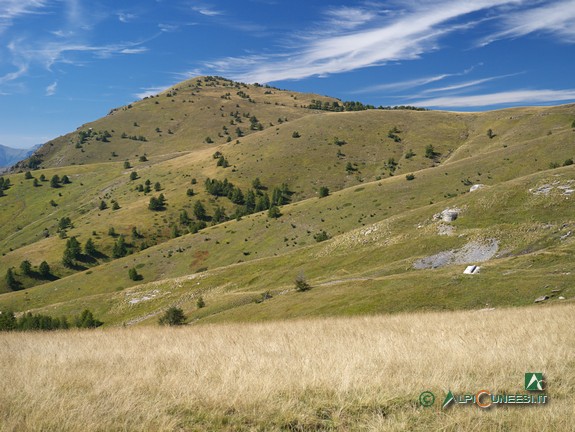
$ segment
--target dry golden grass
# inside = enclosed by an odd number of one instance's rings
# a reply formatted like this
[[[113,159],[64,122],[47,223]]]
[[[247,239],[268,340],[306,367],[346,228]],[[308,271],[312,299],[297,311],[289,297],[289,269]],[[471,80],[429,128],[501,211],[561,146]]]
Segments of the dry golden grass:
[[[575,333],[571,332],[574,304],[558,306],[486,311],[411,314],[343,319],[318,319],[244,325],[210,325],[181,328],[141,328],[35,334],[29,333],[7,333],[0,335],[0,418],[1,430],[85,431],[292,430],[540,430],[558,431],[574,430]],[[475,406],[455,406],[443,411],[439,408],[448,388],[455,393],[474,392],[485,388],[495,392],[523,393],[524,372],[543,371],[548,382],[549,405],[500,407],[484,411]],[[431,390],[438,396],[434,407],[422,409],[416,401],[423,390]]]

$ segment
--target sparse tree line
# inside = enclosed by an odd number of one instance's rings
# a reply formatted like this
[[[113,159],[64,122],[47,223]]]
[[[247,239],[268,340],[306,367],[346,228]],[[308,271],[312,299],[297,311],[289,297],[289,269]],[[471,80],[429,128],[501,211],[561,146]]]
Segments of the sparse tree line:
[[[211,195],[218,197],[227,197],[230,201],[238,206],[235,216],[236,217],[263,211],[268,210],[270,217],[279,217],[279,211],[278,207],[290,203],[292,193],[285,182],[279,187],[275,187],[272,192],[271,197],[266,191],[267,187],[263,186],[259,178],[254,179],[252,183],[252,188],[247,190],[245,193],[238,187],[234,185],[225,178],[223,181],[207,178],[205,182],[206,191]]]
[[[66,316],[54,317],[48,315],[27,313],[20,315],[17,319],[13,312],[9,311],[0,311],[0,331],[42,331],[63,330],[71,328],[79,328],[83,329],[90,328],[95,328],[101,326],[103,322],[95,318],[93,314],[90,310],[86,309],[84,311],[70,320]]]
[[[89,140],[93,138],[97,141],[104,142],[109,142],[109,138],[113,137],[111,133],[107,130],[101,131],[94,131],[91,127],[87,130],[83,130],[78,132],[78,138],[75,144],[75,148],[82,149],[84,144],[86,144]]]
[[[127,139],[144,142],[147,142],[148,140],[145,136],[141,135],[128,135],[128,134],[124,132],[121,134],[121,138],[123,139]]]
[[[424,111],[428,109],[420,107],[400,105],[402,106],[383,106],[375,107],[374,105],[366,104],[355,101],[346,101],[340,102],[336,101],[332,102],[328,101],[313,100],[306,108],[312,109],[336,112],[353,111],[360,111],[376,109],[381,110],[403,110]]]
[[[57,175],[53,175],[49,182],[51,188],[59,188],[67,184],[72,183],[67,175],[63,175],[61,178]],[[25,179],[29,180],[33,180],[33,187],[40,187],[42,182],[46,182],[48,181],[45,175],[41,174],[38,179],[33,176],[30,171],[26,171],[25,175]],[[9,178],[0,177],[0,197],[4,196],[6,195],[5,191],[9,189],[12,185],[12,184]]]
[[[75,236],[67,238],[60,264],[64,267],[73,270],[86,270],[85,264],[94,264],[97,259],[108,258],[108,256],[99,250],[91,237],[87,239],[84,245],[79,242]],[[9,268],[6,272],[4,278],[7,288],[13,291],[21,290],[24,286],[21,277],[25,277],[38,280],[51,281],[58,279],[57,275],[53,274],[52,269],[47,261],[42,261],[36,270],[30,261],[25,260],[20,263],[18,274],[14,268]],[[125,236],[117,234],[112,226],[107,234],[115,238],[111,253],[112,258],[116,259],[124,257],[132,253],[135,247],[134,243],[128,243]],[[59,220],[59,227],[63,233],[67,229],[72,227],[70,219],[66,217]],[[132,227],[132,232],[131,236],[133,241],[144,238],[144,236],[138,231],[136,227]],[[130,280],[140,280],[143,278],[136,272],[135,274],[129,273]],[[141,242],[139,246],[140,251],[146,249],[149,245],[145,242]],[[60,237],[66,238],[65,234]]]

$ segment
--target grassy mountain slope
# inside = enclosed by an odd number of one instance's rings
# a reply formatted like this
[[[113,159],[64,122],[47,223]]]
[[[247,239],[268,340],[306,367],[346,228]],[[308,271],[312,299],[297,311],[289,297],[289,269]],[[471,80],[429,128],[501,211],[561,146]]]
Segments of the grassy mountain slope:
[[[206,321],[261,319],[296,316],[387,312],[425,308],[471,308],[526,304],[554,289],[569,296],[572,279],[566,264],[573,246],[569,232],[573,227],[571,187],[575,179],[572,165],[550,170],[575,155],[571,125],[575,112],[574,106],[515,109],[476,114],[374,110],[358,112],[331,113],[301,108],[319,97],[205,79],[186,82],[159,96],[134,104],[82,128],[114,131],[105,143],[92,135],[76,149],[77,132],[48,144],[43,150],[45,168],[31,172],[37,180],[42,173],[47,180],[36,187],[22,173],[9,175],[12,185],[0,199],[0,273],[14,266],[22,288],[32,288],[0,295],[0,308],[71,314],[88,306],[108,323],[154,322],[165,306],[180,304],[192,317]],[[264,211],[172,239],[174,231],[187,232],[178,219],[182,209],[192,215],[194,203],[202,201],[211,216],[219,206],[230,216],[238,207],[227,198],[208,195],[203,184],[206,178],[227,179],[246,192],[257,176],[270,192],[282,183],[290,185],[292,204],[281,207],[282,217],[271,220]],[[435,269],[416,270],[412,264],[419,259],[472,244],[486,246],[497,239],[497,253],[479,276],[462,276],[462,263]],[[75,236],[83,244],[91,237],[100,253],[69,270],[60,263],[67,239],[58,237],[57,226],[62,217],[70,217],[74,226],[66,230],[67,237]],[[249,130],[249,116],[240,117],[247,136],[229,140],[211,132],[232,119],[226,111],[233,102],[260,120],[264,130]],[[50,264],[55,281],[19,275],[18,265],[27,258],[36,268],[43,259]],[[110,227],[125,236],[133,254],[112,261],[115,237],[108,234]],[[451,206],[460,208],[461,217],[451,224],[438,223],[432,216]],[[146,127],[157,135],[153,142],[117,138],[118,133],[133,134]],[[302,271],[314,288],[305,294],[293,291],[293,279]],[[167,199],[166,211],[148,211],[149,199],[161,192]],[[54,174],[69,176],[71,183],[53,189],[48,182]],[[145,193],[135,190],[147,180],[160,183],[160,190]],[[231,166],[224,168],[216,166],[215,151],[223,154]],[[130,267],[136,267],[144,280],[133,282],[127,277]],[[208,307],[198,310],[194,305],[199,294],[205,297]],[[329,186],[330,197],[316,198],[320,186]],[[332,239],[319,243],[313,238],[324,231]],[[161,123],[168,118],[187,118],[171,126]],[[485,188],[469,194],[470,184],[485,184]],[[529,192],[550,184],[550,194]],[[256,303],[267,290],[274,297]],[[112,210],[112,200],[117,200],[120,209]],[[432,146],[435,154],[426,156],[427,147]],[[215,144],[201,141],[213,135]],[[102,200],[109,208],[99,209]],[[193,197],[185,192],[193,187]]]
[[[266,87],[242,84],[218,78],[202,77],[183,82],[159,94],[110,111],[108,115],[98,120],[82,125],[76,131],[58,138],[44,145],[36,154],[41,158],[43,167],[65,166],[136,158],[143,155],[153,156],[211,148],[215,145],[239,138],[237,128],[241,129],[241,135],[248,135],[258,130],[259,125],[265,129],[273,124],[319,113],[306,107],[315,99],[333,102],[337,99],[314,95],[297,93]],[[256,116],[258,121],[252,129],[251,116]],[[106,130],[109,135],[104,138]],[[208,136],[213,143],[207,141]]]

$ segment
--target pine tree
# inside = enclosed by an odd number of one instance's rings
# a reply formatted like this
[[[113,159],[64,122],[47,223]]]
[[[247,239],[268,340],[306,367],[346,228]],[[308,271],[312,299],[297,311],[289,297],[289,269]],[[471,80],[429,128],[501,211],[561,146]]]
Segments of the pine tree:
[[[276,206],[275,205],[271,207],[270,207],[268,211],[268,216],[271,218],[279,218],[281,215],[280,209]]]
[[[93,257],[94,256],[97,254],[97,250],[96,249],[93,241],[92,238],[89,238],[86,242],[84,246],[84,250],[85,254]]]
[[[263,186],[259,177],[256,177],[252,182],[252,186],[255,190],[259,190],[263,189]]]
[[[81,328],[93,328],[101,326],[104,323],[94,318],[93,314],[90,310],[86,309],[80,315],[75,318],[75,323],[76,327]]]
[[[77,237],[72,237],[67,240],[66,248],[69,250],[71,255],[73,259],[77,259],[80,258],[81,254],[81,245],[76,238]]]
[[[253,213],[256,207],[256,196],[253,190],[249,189],[246,195],[245,202],[246,212],[249,214]]]
[[[60,179],[58,175],[54,175],[51,179],[50,182],[50,186],[53,188],[59,188],[60,186]]]
[[[190,219],[188,214],[186,210],[182,210],[180,213],[179,220],[180,220],[180,224],[184,226],[188,226],[190,223]]]
[[[132,281],[136,281],[140,280],[141,276],[138,273],[136,269],[136,268],[133,267],[129,269],[128,273],[129,277]]]
[[[18,281],[15,278],[12,268],[9,268],[6,273],[5,278],[7,285],[9,289],[14,290],[18,289],[19,285]]]
[[[43,278],[47,278],[51,276],[51,270],[49,264],[45,261],[44,261],[40,264],[39,269],[40,274]]]
[[[193,211],[194,215],[197,219],[201,221],[205,220],[207,216],[205,207],[203,205],[200,201],[197,201],[194,205]]]
[[[17,321],[13,312],[11,311],[5,312],[7,311],[3,311],[0,315],[0,331],[8,331],[15,330],[17,327]]]
[[[31,275],[32,271],[32,266],[30,262],[31,261],[25,260],[21,262],[20,267],[22,274],[27,276]]]
[[[231,193],[230,200],[235,204],[242,205],[244,202],[244,196],[240,188],[236,186]]]
[[[256,204],[256,206],[255,211],[258,212],[262,211],[267,210],[270,208],[270,200],[269,196],[266,192],[263,196],[258,197]]]
[[[217,206],[214,212],[213,220],[215,223],[219,223],[224,221],[226,220],[226,216],[225,211],[221,206]]]
[[[120,235],[114,245],[113,249],[113,253],[112,253],[114,258],[120,258],[126,256],[128,251],[124,236]]]
[[[159,324],[164,325],[174,326],[179,325],[184,325],[187,318],[184,313],[182,309],[175,307],[170,307],[165,313],[159,320]]]

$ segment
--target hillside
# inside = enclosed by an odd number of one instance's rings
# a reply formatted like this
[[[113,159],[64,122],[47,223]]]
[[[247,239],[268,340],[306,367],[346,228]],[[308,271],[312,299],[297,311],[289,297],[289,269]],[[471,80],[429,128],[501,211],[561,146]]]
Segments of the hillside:
[[[203,322],[261,320],[310,316],[345,315],[431,309],[466,309],[526,305],[546,294],[549,302],[568,302],[575,296],[569,258],[573,251],[574,132],[575,106],[512,109],[482,113],[458,113],[403,110],[323,111],[307,107],[318,100],[341,104],[334,99],[204,77],[184,82],[157,96],[112,111],[109,115],[47,144],[9,176],[10,184],[0,199],[0,274],[13,267],[18,283],[15,291],[1,282],[0,309],[72,315],[89,306],[107,325],[157,322],[158,315],[171,305],[181,306],[191,319]],[[61,261],[69,239],[76,238],[83,247],[90,238],[98,253],[82,253],[71,266]],[[293,290],[293,279],[303,273],[313,288],[304,294]],[[206,179],[227,180],[229,193],[208,191]],[[435,216],[447,209],[457,209],[458,218],[444,223]],[[165,196],[165,205],[157,211],[149,210],[151,197]],[[462,275],[467,263],[483,266],[478,275]],[[38,265],[44,260],[50,265],[50,276],[41,277]],[[26,259],[32,264],[31,274],[24,275],[19,265]],[[143,279],[134,281],[128,277],[128,269],[135,268]],[[282,216],[270,217],[268,207],[276,203]],[[120,238],[126,243],[125,253],[115,256]],[[202,295],[207,306],[198,310],[196,300]],[[195,211],[201,202],[207,215],[199,217]],[[54,175],[69,181],[52,183]],[[328,187],[329,193],[322,197],[319,190]],[[484,185],[471,193],[474,184]]]

